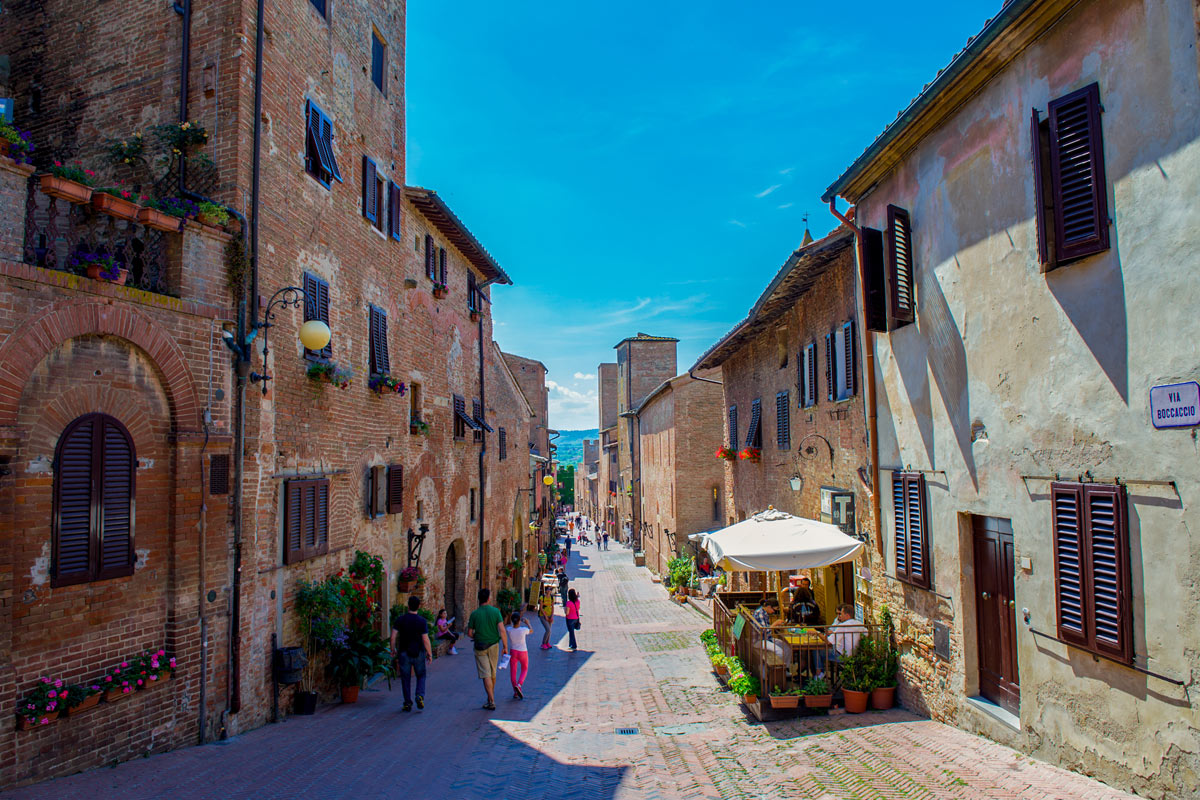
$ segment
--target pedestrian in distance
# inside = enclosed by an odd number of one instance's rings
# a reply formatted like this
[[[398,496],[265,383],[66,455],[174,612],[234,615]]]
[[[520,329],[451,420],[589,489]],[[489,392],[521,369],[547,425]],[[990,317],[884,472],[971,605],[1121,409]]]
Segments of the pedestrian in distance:
[[[468,622],[468,635],[473,639],[477,674],[483,683],[488,700],[482,707],[487,710],[495,710],[494,691],[497,669],[501,652],[508,653],[507,638],[503,618],[500,611],[490,603],[490,590],[482,587],[478,593],[479,606],[471,615]]]
[[[509,666],[511,683],[513,687],[514,699],[523,699],[523,684],[528,676],[529,668],[529,660],[526,639],[532,629],[528,621],[524,619],[519,611],[514,611],[510,616],[509,623],[506,629],[507,640],[511,657]]]
[[[401,616],[394,622],[391,634],[391,647],[397,666],[404,698],[403,711],[411,713],[412,707],[411,678],[414,673],[416,677],[416,703],[419,710],[425,707],[425,698],[427,666],[432,660],[432,649],[428,633],[428,626],[425,618],[416,613],[420,606],[421,600],[417,595],[410,595],[407,602],[408,612]]]
[[[578,594],[574,589],[570,589],[565,607],[566,608],[565,615],[567,626],[569,633],[569,647],[571,651],[577,650],[576,631],[581,628],[580,617],[580,602]]]
[[[609,535],[606,529],[602,536],[603,542],[603,550],[608,550]]]
[[[544,629],[544,634],[541,646],[541,649],[546,650],[551,648],[550,642],[553,619],[554,600],[553,593],[548,587],[544,587],[540,600],[539,611],[539,619]]]
[[[449,641],[451,645],[449,652],[452,655],[457,655],[457,650],[455,645],[459,635],[450,628],[453,620],[447,618],[447,613],[445,609],[440,609],[436,621],[436,635],[439,640]]]
[[[571,553],[572,545],[572,537],[569,533],[566,537],[565,546],[565,559],[569,561]]]
[[[560,568],[557,571],[559,590],[562,605],[565,611],[567,605],[568,599],[569,580],[564,569]]]

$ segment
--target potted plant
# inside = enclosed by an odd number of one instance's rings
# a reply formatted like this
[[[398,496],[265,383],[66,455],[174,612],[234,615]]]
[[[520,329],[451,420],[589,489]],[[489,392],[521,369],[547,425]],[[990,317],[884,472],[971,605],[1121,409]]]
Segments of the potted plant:
[[[730,677],[729,686],[730,690],[741,698],[742,702],[748,705],[752,705],[758,702],[758,696],[760,691],[760,687],[758,678],[752,675],[748,675],[744,671]]]
[[[316,678],[321,658],[328,650],[346,642],[346,634],[344,616],[348,608],[343,579],[330,578],[320,581],[299,581],[294,604],[307,657],[299,689],[295,696],[295,714],[309,715],[315,712],[318,695],[316,691]]]
[[[735,452],[732,448],[725,446],[721,446],[715,451],[716,458],[729,461],[735,460],[737,456]]]
[[[883,604],[879,616],[879,623],[884,633],[884,638],[875,644],[872,675],[871,707],[878,710],[886,710],[894,707],[899,663],[899,653],[891,638],[893,626],[890,610]]]
[[[23,730],[39,725],[45,725],[54,722],[65,709],[70,687],[60,679],[52,680],[44,676],[36,686],[18,702],[16,710],[19,728]]]
[[[411,592],[414,586],[422,576],[419,567],[415,566],[409,566],[400,571],[397,577],[397,587],[400,592]]]
[[[28,133],[19,130],[7,121],[0,119],[0,157],[8,157],[18,164],[24,164],[29,163],[31,154],[35,148]]]
[[[143,690],[153,688],[166,683],[171,679],[175,666],[175,658],[167,656],[164,650],[160,649],[156,651],[148,651],[141,656],[142,665],[139,688]]]
[[[794,709],[798,708],[800,700],[799,689],[791,689],[785,690],[776,685],[768,698],[772,708],[781,709]]]
[[[198,204],[196,220],[200,223],[207,226],[215,228],[224,228],[230,218],[228,211],[223,207],[213,202],[205,201]]]
[[[66,164],[56,160],[46,174],[41,175],[39,182],[41,192],[74,204],[85,204],[90,201],[95,175],[94,171],[84,168],[81,162]]]
[[[392,674],[390,647],[378,632],[368,627],[361,627],[352,630],[346,638],[345,643],[333,649],[330,655],[329,668],[330,676],[340,685],[342,701],[347,704],[357,702],[359,692],[369,678],[378,673]]]
[[[448,291],[446,284],[436,281],[434,281],[432,289],[433,295],[436,298],[442,298],[447,297]]]
[[[868,639],[863,638],[854,653],[843,658],[841,662],[842,689],[845,709],[848,713],[861,713],[866,711],[872,685],[872,667]]]
[[[406,391],[406,386],[404,382],[386,374],[377,374],[370,377],[368,383],[368,388],[379,395],[392,394],[404,395]]]
[[[120,266],[111,254],[95,253],[81,250],[74,254],[70,262],[73,271],[79,274],[84,274],[92,280],[102,280],[124,285],[127,279],[128,271]]]
[[[184,219],[194,217],[198,212],[198,206],[192,201],[185,198],[171,197],[160,199],[142,196],[141,201],[142,208],[138,210],[137,221],[142,224],[155,229],[173,233],[181,231]]]
[[[820,708],[829,708],[832,702],[832,690],[828,681],[822,677],[811,677],[804,685],[801,691],[806,707],[811,709]]]
[[[131,189],[119,183],[116,185],[97,188],[93,192],[91,199],[92,208],[97,212],[104,213],[117,218],[135,221],[138,213],[139,207],[133,199],[134,195]]]
[[[348,367],[342,367],[331,361],[316,361],[308,363],[307,376],[311,379],[332,384],[342,389],[346,389],[352,383],[353,371]]]
[[[740,459],[749,461],[752,463],[759,463],[761,460],[761,449],[753,447],[745,447],[738,455]]]
[[[114,165],[132,165],[142,160],[144,145],[143,134],[139,131],[124,139],[110,139],[106,144],[110,160]]]
[[[72,716],[97,706],[102,698],[102,690],[99,684],[90,684],[86,685],[73,685],[66,687],[66,709],[68,716]]]
[[[726,659],[727,657],[719,653],[717,653],[710,656],[710,661],[714,669],[718,676],[723,677],[728,676],[729,672],[729,668]]]
[[[108,674],[99,683],[104,690],[104,696],[105,702],[117,702],[131,695],[137,688],[135,674],[139,668],[138,659],[134,657],[120,662],[109,670]]]
[[[186,158],[191,150],[206,143],[208,136],[205,128],[198,123],[190,121],[179,123],[165,124],[154,126],[153,130],[157,138],[170,152],[171,156],[178,156]]]

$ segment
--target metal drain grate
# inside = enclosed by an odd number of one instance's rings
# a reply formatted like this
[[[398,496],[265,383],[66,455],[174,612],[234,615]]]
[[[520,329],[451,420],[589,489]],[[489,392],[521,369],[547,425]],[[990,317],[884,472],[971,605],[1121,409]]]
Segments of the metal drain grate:
[[[640,733],[639,728],[635,727],[619,727],[615,729],[616,735],[636,735]]]

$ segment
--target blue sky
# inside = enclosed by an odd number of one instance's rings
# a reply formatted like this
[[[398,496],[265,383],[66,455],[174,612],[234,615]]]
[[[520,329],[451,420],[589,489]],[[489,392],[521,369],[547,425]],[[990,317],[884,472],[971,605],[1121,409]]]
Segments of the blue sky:
[[[596,364],[613,360],[616,342],[639,331],[678,337],[680,372],[740,320],[804,234],[803,214],[818,237],[835,225],[819,196],[1002,5],[1001,0],[929,3],[917,14],[912,4],[866,0],[855,3],[754,2],[742,6],[709,0],[593,4],[409,0],[407,45],[408,183],[436,189],[514,279],[515,286],[495,288],[495,337],[503,349],[542,360],[549,369],[552,425],[563,430],[596,427]]]

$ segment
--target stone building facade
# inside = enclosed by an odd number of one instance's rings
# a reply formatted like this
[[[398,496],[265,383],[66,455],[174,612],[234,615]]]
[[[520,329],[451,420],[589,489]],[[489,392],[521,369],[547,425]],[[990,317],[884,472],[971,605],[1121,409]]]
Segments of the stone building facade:
[[[771,506],[798,516],[839,525],[846,534],[866,540],[873,529],[869,492],[861,477],[870,467],[859,359],[861,321],[857,312],[853,233],[844,227],[793,252],[768,285],[746,318],[698,360],[695,369],[719,369],[724,398],[718,421],[734,460],[721,461],[725,475],[724,522],[731,525]],[[813,587],[827,623],[838,603],[849,602],[870,608],[870,586],[858,579],[856,567],[868,564],[864,554],[858,565],[844,564],[812,572]],[[735,576],[736,585],[762,586],[763,573]],[[758,451],[758,459],[741,457],[749,447]]]
[[[1191,797],[1200,792],[1200,708],[1185,688],[1199,668],[1197,608],[1200,604],[1196,503],[1200,474],[1195,454],[1196,338],[1200,162],[1200,81],[1197,74],[1197,7],[1192,0],[1010,1],[826,193],[852,202],[874,348],[885,580],[876,594],[903,612],[901,700],[917,710],[1148,797]]]
[[[599,403],[599,435],[598,490],[600,507],[597,512],[597,518],[611,537],[615,536],[617,525],[618,460],[617,447],[617,363],[603,363],[598,366],[597,372]]]
[[[667,381],[645,398],[636,410],[640,457],[641,545],[646,557],[646,565],[659,574],[665,574],[670,559],[688,550],[688,535],[722,527],[724,500],[724,469],[713,454],[721,441],[720,419],[723,398],[721,385],[714,380],[715,374],[701,375],[697,380],[684,373]]]
[[[556,468],[552,460],[553,448],[551,437],[555,432],[549,427],[548,392],[546,385],[547,369],[543,363],[533,359],[505,353],[504,357],[511,372],[531,406],[532,414],[525,442],[525,449],[531,476],[529,521],[537,527],[529,532],[533,535],[524,549],[527,575],[537,575],[537,553],[548,544],[554,522],[552,504],[552,488],[545,485],[545,477],[550,476],[556,478]]]

